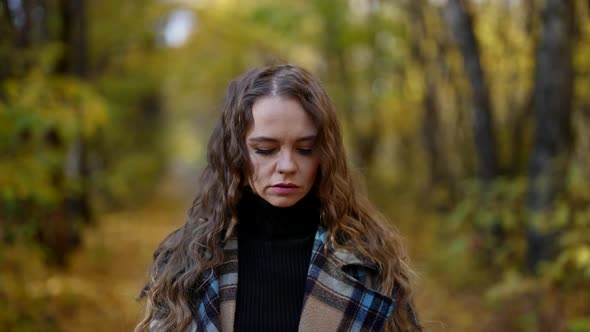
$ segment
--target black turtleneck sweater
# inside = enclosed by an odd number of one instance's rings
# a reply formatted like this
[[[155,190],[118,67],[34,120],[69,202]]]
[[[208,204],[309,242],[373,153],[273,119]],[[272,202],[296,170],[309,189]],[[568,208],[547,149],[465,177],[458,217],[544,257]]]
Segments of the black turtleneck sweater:
[[[238,240],[238,288],[234,329],[241,332],[248,331],[297,331],[301,313],[306,279],[315,235],[319,221],[319,201],[309,194],[290,208],[276,208],[249,190],[245,190],[239,209]]]

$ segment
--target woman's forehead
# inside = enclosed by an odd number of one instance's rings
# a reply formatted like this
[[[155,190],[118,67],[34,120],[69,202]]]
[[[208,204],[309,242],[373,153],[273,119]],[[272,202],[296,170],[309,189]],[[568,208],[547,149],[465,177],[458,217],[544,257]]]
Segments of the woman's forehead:
[[[287,137],[298,140],[311,137],[316,135],[317,130],[311,118],[296,99],[275,96],[259,98],[253,105],[252,110],[253,123],[250,131],[248,135],[249,138],[264,138],[277,139],[283,137]]]

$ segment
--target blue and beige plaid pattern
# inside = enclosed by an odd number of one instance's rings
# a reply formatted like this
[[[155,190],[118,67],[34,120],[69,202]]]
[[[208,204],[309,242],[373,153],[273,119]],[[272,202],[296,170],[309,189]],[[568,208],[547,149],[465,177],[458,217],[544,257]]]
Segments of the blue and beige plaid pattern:
[[[196,316],[200,319],[195,319],[193,325],[196,325],[196,331],[220,331],[219,320],[219,310],[220,300],[218,295],[219,293],[219,283],[213,271],[208,271],[204,276],[205,281],[204,282],[201,293],[197,292],[200,296],[200,300],[196,302],[198,305]]]
[[[301,319],[298,331],[382,331],[394,307],[394,299],[370,288],[372,279],[376,277],[377,271],[369,262],[360,259],[350,252],[343,249],[326,248],[327,230],[320,225],[316,234],[307,278]],[[198,331],[212,332],[233,330],[238,280],[238,271],[237,238],[234,236],[227,241],[224,248],[224,263],[213,271],[209,271],[203,276],[204,282],[196,294],[195,318],[189,332]],[[156,323],[150,331],[157,331]]]

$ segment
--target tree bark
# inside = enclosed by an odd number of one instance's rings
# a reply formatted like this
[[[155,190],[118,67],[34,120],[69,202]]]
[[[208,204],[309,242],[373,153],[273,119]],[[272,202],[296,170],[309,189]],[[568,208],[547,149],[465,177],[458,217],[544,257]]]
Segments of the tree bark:
[[[514,110],[511,114],[509,122],[511,125],[510,131],[511,144],[510,161],[506,173],[510,176],[521,176],[528,173],[528,161],[530,158],[530,151],[529,144],[531,137],[528,135],[530,131],[528,130],[533,122],[533,89],[530,89],[522,102],[517,102],[518,98],[515,94],[511,94],[510,103]],[[525,21],[522,27],[523,31],[531,42],[533,51],[529,54],[531,58],[535,56],[534,51],[538,47],[539,14],[535,0],[523,0],[523,8],[525,15]],[[510,47],[507,54],[511,54],[518,51],[514,47],[514,43],[510,43],[508,37],[503,38]],[[505,15],[508,15],[512,8],[510,4],[506,2],[505,7]],[[498,29],[504,29],[500,25]],[[499,35],[504,31],[498,31]]]
[[[343,32],[344,18],[346,14],[346,10],[342,8],[343,4],[336,1],[327,1],[319,8],[324,20],[323,45],[324,51],[330,72],[335,72],[338,76],[340,94],[344,103],[341,108],[344,121],[351,132],[351,143],[353,147],[352,156],[353,162],[362,169],[367,167],[372,154],[371,148],[374,144],[368,140],[364,141],[362,135],[355,124],[357,116],[361,108],[360,107],[356,92],[357,88],[356,83],[350,69],[350,65],[346,53],[346,46],[343,45],[341,36]]]
[[[478,44],[473,29],[472,18],[468,12],[464,1],[458,0],[449,0],[444,10],[446,19],[463,56],[463,62],[465,71],[472,88],[473,110],[473,130],[478,163],[479,174],[484,183],[491,181],[497,174],[498,170],[495,143],[495,138],[488,89],[480,61],[480,53]]]
[[[367,104],[364,105],[369,121],[368,127],[357,131],[356,135],[356,147],[359,165],[363,169],[369,169],[373,163],[382,129],[380,116],[377,110],[379,92],[369,91],[370,96]],[[376,81],[377,82],[384,68],[382,60],[385,56],[377,37],[380,30],[381,24],[378,10],[379,6],[380,0],[373,0],[371,6],[368,22],[368,38],[371,43],[372,58],[369,65],[367,79],[369,84],[367,85],[372,88]]]
[[[542,213],[550,209],[557,195],[563,187],[571,142],[571,115],[573,92],[573,37],[574,33],[573,1],[547,0],[543,13],[541,42],[537,51],[535,73],[535,80],[533,96],[533,105],[536,129],[533,151],[529,166],[529,188],[527,200],[528,210],[535,214]],[[555,254],[558,231],[542,232],[530,224],[527,238],[528,244],[526,264],[529,271],[534,273],[540,261],[551,258]]]
[[[3,19],[0,23],[4,33],[6,33],[3,38],[13,38],[13,34],[16,29],[14,25],[14,18],[9,6],[8,5],[8,0],[0,0],[0,4],[2,8],[2,12],[0,13]]]
[[[80,244],[80,235],[76,224],[91,221],[91,212],[89,196],[89,173],[87,163],[87,143],[83,134],[84,111],[83,107],[78,107],[75,111],[77,120],[78,132],[67,148],[67,153],[63,171],[63,180],[79,184],[75,190],[69,190],[64,187],[63,213],[56,213],[56,217],[49,217],[43,225],[41,234],[43,242],[49,247],[51,260],[55,264],[63,266],[67,263],[66,256]],[[59,7],[62,22],[61,41],[64,46],[65,51],[56,68],[57,73],[65,76],[76,77],[82,80],[87,77],[87,50],[86,27],[86,0],[60,0]]]
[[[84,79],[87,75],[87,51],[88,53],[87,40],[86,5],[86,0],[60,0],[60,8],[62,23],[61,39],[66,49],[65,54],[58,69],[59,72],[76,76]]]
[[[86,78],[88,74],[87,65],[87,39],[86,16],[86,0],[63,0],[60,2],[63,24],[62,39],[66,49],[66,53],[63,60],[61,69],[65,73],[82,79]],[[91,216],[89,198],[89,174],[87,162],[87,146],[82,131],[84,120],[84,109],[78,109],[76,113],[79,127],[79,132],[69,149],[66,167],[66,176],[75,179],[80,182],[80,190],[67,198],[65,203],[66,211],[69,215],[75,218],[79,218],[85,221],[89,221]]]
[[[439,139],[439,112],[437,98],[436,83],[431,69],[430,62],[434,60],[428,58],[421,42],[423,42],[428,38],[426,28],[424,13],[424,1],[415,0],[407,3],[408,19],[408,24],[410,39],[410,51],[414,60],[419,67],[423,69],[422,76],[424,89],[422,98],[423,110],[421,131],[423,143],[427,154],[429,174],[429,185],[433,186],[443,181],[446,177],[446,173],[440,148]]]

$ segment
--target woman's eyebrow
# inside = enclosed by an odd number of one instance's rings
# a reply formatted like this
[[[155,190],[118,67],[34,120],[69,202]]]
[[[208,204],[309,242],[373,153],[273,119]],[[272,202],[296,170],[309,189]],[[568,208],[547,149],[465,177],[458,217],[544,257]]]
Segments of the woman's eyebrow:
[[[310,135],[308,136],[301,137],[297,139],[296,138],[296,142],[309,141],[315,141],[317,137],[316,135]]]

